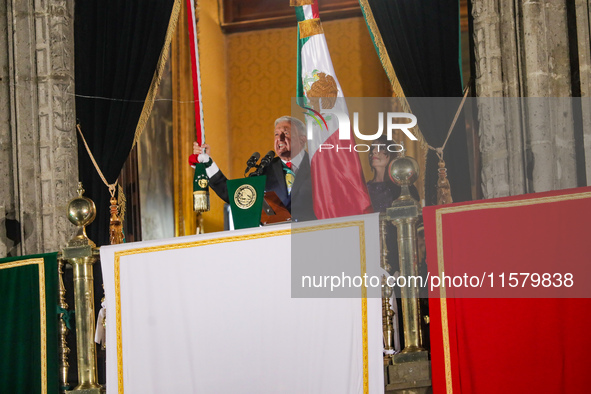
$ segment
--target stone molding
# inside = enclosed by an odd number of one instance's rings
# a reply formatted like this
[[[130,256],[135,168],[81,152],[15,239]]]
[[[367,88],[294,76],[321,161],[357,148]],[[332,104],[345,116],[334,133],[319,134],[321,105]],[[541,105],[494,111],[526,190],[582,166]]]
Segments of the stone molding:
[[[473,19],[476,93],[478,97],[518,98],[527,97],[520,105],[503,105],[503,100],[479,101],[480,145],[482,164],[482,187],[485,198],[501,197],[526,193],[577,187],[577,158],[575,152],[575,135],[571,129],[573,109],[565,101],[559,101],[564,108],[552,108],[553,100],[530,100],[529,97],[568,97],[572,96],[567,13],[567,0],[544,0],[537,2],[515,2],[511,0],[474,0],[472,11]],[[587,169],[591,163],[591,153],[587,148]],[[589,46],[588,33],[584,45]],[[576,0],[586,2],[590,0]]]
[[[77,141],[75,131],[73,1],[57,0],[1,0],[0,11],[5,11],[5,17],[0,18],[0,45],[5,41],[8,53],[6,83],[0,90],[0,102],[6,102],[10,119],[8,136],[10,148],[0,148],[2,159],[7,158],[12,165],[0,182],[7,191],[2,197],[6,197],[6,215],[15,217],[21,224],[21,243],[12,254],[23,255],[56,251],[63,247],[72,229],[66,217],[66,208],[69,200],[75,193],[78,178],[77,159]],[[0,113],[3,118],[7,113]]]

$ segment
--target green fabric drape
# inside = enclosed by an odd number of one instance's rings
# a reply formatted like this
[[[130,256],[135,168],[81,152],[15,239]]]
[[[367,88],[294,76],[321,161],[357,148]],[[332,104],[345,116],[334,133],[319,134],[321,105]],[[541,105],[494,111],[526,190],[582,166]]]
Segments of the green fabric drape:
[[[162,53],[167,53],[168,47],[164,48],[170,24],[175,27],[181,0],[109,0],[88,0],[75,3],[75,49],[76,107],[77,117],[89,146],[108,183],[115,182],[132,148],[138,123],[143,116],[142,112]],[[94,200],[97,207],[97,218],[87,229],[89,237],[99,246],[109,243],[109,192],[97,173],[81,141],[79,141],[79,167],[80,177],[86,191],[85,195]]]
[[[360,0],[364,15],[381,60],[395,88],[399,84],[413,114],[417,116],[419,129],[429,145],[440,148],[445,139],[450,125],[461,100],[462,92],[459,41],[459,5],[457,0],[426,0],[422,1],[402,0],[397,1],[381,0]],[[457,122],[453,132],[446,146],[444,155],[454,202],[471,200],[471,193],[466,133],[463,116]],[[436,153],[430,150],[427,156],[426,181],[425,197],[427,205],[436,204],[437,161]],[[424,99],[441,97],[450,99],[434,101]]]
[[[0,259],[0,393],[59,393],[59,359],[58,324],[59,318],[57,313],[58,289],[57,253]]]

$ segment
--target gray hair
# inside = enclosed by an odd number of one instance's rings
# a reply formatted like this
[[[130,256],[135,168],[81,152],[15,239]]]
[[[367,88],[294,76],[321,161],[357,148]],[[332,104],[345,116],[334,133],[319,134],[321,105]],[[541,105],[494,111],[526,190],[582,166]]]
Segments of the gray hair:
[[[285,122],[289,122],[296,128],[299,135],[301,135],[305,136],[306,134],[306,127],[302,121],[296,118],[289,116],[281,116],[275,120],[275,122],[274,126],[276,127],[278,123]]]

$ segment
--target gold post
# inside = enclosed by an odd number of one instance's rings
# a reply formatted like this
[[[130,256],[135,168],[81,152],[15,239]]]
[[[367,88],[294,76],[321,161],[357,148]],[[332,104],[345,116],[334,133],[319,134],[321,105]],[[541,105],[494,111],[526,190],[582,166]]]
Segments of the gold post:
[[[204,229],[203,218],[202,212],[198,212],[196,216],[196,234],[203,234],[205,233]]]
[[[389,365],[392,359],[393,345],[393,323],[392,321],[394,314],[390,304],[390,300],[392,292],[392,289],[384,283],[382,295],[383,328],[384,342],[384,349],[386,352],[384,355],[384,365]]]
[[[63,318],[64,313],[60,313],[60,326],[59,330],[60,334],[60,383],[63,391],[69,388],[68,377],[69,366],[68,357],[70,350],[67,344],[67,335],[69,330]],[[62,310],[67,311],[68,307],[65,298],[66,291],[63,280],[63,271],[64,261],[60,255],[58,261],[58,275],[59,297],[59,305]]]
[[[384,365],[390,365],[392,358],[392,353],[394,349],[393,344],[394,344],[393,339],[394,332],[392,318],[393,320],[394,313],[391,307],[390,302],[392,290],[386,283],[387,279],[385,274],[383,278],[382,302],[384,347],[385,352],[384,357]],[[388,251],[386,239],[387,233],[387,219],[384,214],[380,214],[380,235],[381,257],[381,267],[388,272],[390,272],[390,266],[387,259]]]
[[[92,267],[98,256],[98,250],[93,242],[86,236],[85,227],[95,219],[96,209],[93,201],[83,196],[84,190],[79,182],[78,187],[78,196],[70,201],[68,208],[68,219],[78,227],[75,236],[68,242],[68,246],[63,251],[63,257],[73,266],[73,272],[75,307],[76,333],[78,380],[78,386],[67,393],[86,394],[97,394],[105,392],[102,386],[98,384],[97,375],[96,349],[94,340],[95,318],[94,309],[93,272]]]
[[[386,215],[382,213],[380,216],[380,236],[381,258],[381,267],[390,274],[391,267],[388,261],[388,251],[386,238],[387,236],[387,221],[388,219]]]
[[[421,210],[420,204],[411,197],[409,187],[418,179],[419,171],[418,163],[412,157],[407,157],[403,154],[391,163],[390,172],[392,179],[402,187],[401,195],[387,211],[387,217],[397,226],[399,254],[399,259],[401,276],[405,278],[418,277],[416,224],[418,220]],[[401,288],[402,311],[405,347],[400,354],[394,355],[394,363],[419,361],[428,359],[427,352],[421,347],[420,312],[418,298],[418,287],[409,285],[407,280],[407,285]]]

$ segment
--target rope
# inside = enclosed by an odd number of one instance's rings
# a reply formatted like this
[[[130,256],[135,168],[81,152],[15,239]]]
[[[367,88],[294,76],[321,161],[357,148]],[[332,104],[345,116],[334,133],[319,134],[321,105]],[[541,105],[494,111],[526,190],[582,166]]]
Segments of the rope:
[[[116,197],[115,196],[116,189],[117,183],[117,179],[113,184],[109,184],[103,174],[94,158],[94,157],[90,150],[82,132],[80,126],[80,124],[77,124],[77,129],[82,139],[88,153],[92,162],[94,165],[100,177],[104,183],[108,188],[112,198]]]
[[[445,140],[442,146],[438,148],[435,148],[427,144],[428,148],[435,151],[440,160],[443,161],[443,155],[444,149],[453,130],[460,113],[462,109],[468,94],[470,90],[470,84],[468,84],[464,90],[464,95],[460,104],[457,110],[451,125],[449,129]]]

